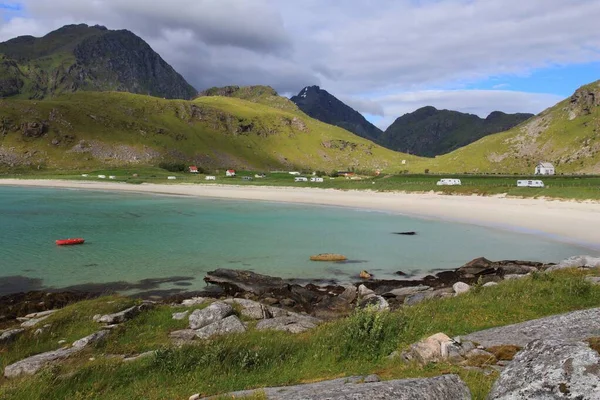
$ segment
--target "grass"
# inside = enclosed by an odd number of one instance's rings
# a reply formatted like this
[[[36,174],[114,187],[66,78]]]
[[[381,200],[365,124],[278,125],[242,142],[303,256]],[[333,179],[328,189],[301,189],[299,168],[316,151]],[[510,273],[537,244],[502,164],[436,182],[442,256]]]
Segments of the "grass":
[[[0,383],[0,397],[7,400],[24,399],[82,399],[99,398],[122,399],[140,398],[151,399],[184,399],[195,393],[210,395],[245,389],[303,383],[354,375],[377,373],[384,379],[436,376],[447,373],[458,373],[470,387],[475,399],[484,399],[497,377],[445,364],[431,364],[424,367],[387,359],[387,355],[429,335],[440,332],[453,336],[564,312],[600,306],[600,288],[585,281],[583,272],[572,270],[545,274],[536,274],[527,279],[506,281],[495,287],[487,288],[480,287],[462,296],[440,300],[431,300],[399,311],[376,314],[367,311],[355,312],[351,317],[325,324],[312,331],[295,336],[280,332],[265,332],[251,331],[181,348],[170,347],[167,337],[169,331],[182,328],[186,321],[170,321],[170,314],[178,309],[161,306],[128,322],[111,334],[109,340],[64,363],[47,369],[37,376]],[[115,308],[115,298],[104,298],[72,305],[59,313],[51,330],[61,336],[69,326],[88,321],[102,307]],[[13,360],[33,351],[30,336],[15,345],[2,348],[2,358]],[[157,349],[156,356],[130,363],[103,358],[104,354],[128,354]],[[77,317],[58,324],[71,313],[77,313]],[[80,335],[88,332],[81,328]]]

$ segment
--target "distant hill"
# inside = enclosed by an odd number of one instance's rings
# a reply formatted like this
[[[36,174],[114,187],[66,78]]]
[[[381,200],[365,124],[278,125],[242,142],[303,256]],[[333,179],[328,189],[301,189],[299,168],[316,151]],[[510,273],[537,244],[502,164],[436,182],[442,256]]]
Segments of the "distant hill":
[[[364,138],[375,141],[378,141],[383,132],[364,118],[361,114],[350,107],[326,91],[316,86],[311,86],[303,88],[298,95],[291,98],[291,101],[295,103],[302,111],[313,118],[329,124],[338,126]]]
[[[600,174],[600,80],[580,88],[569,98],[546,110],[522,124],[507,131],[489,136],[451,153],[438,157],[429,164],[432,172],[442,171],[511,173],[516,172],[532,173],[538,162],[544,161],[553,163],[558,174],[571,173]]]
[[[109,30],[101,26],[90,26],[81,24],[65,26],[42,37],[22,36],[0,43],[0,98],[13,97],[28,99],[41,99],[78,91],[119,91],[143,94],[167,98],[192,99],[198,92],[189,84],[144,41],[128,30]]]
[[[256,85],[254,86],[246,86],[242,87],[238,86],[213,87],[205,90],[199,93],[198,97],[214,96],[231,97],[266,105],[270,107],[292,111],[298,111],[298,107],[288,99],[279,95],[271,86]]]
[[[428,106],[399,117],[379,138],[378,143],[391,149],[421,156],[432,157],[450,152],[480,139],[488,135],[508,130],[532,117],[534,114],[507,114],[496,111],[490,114],[487,118],[483,119],[476,115],[447,110],[438,110],[434,107]]]

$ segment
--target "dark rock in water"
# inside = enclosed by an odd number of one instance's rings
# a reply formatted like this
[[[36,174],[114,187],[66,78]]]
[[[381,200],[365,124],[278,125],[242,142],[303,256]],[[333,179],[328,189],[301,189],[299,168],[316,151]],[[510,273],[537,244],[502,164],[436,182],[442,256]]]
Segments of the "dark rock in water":
[[[402,271],[397,271],[393,274],[400,276],[408,276],[408,274],[407,274]]]
[[[283,279],[255,273],[250,271],[225,269],[218,269],[208,273],[204,279],[205,282],[221,286],[228,294],[232,294],[244,292],[249,292],[259,296],[272,291],[287,288],[288,284]]]
[[[417,233],[413,231],[407,231],[405,232],[393,232],[393,234],[399,235],[403,235],[410,236],[417,235]]]

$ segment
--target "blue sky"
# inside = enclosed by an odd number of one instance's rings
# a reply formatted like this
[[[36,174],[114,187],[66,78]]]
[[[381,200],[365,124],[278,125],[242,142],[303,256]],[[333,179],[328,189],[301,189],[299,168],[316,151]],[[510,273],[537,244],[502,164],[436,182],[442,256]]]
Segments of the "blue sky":
[[[346,0],[342,2],[325,2],[321,0],[173,0],[164,3],[139,0],[22,0],[0,2],[0,41],[25,34],[39,36],[68,23],[102,24],[111,29],[129,29],[143,38],[199,90],[212,86],[262,84],[271,85],[281,94],[294,95],[307,85],[319,85],[367,116],[383,129],[399,116],[426,105],[474,113],[484,117],[492,111],[537,113],[570,95],[581,85],[600,79],[600,0],[378,0],[376,8],[370,0]]]

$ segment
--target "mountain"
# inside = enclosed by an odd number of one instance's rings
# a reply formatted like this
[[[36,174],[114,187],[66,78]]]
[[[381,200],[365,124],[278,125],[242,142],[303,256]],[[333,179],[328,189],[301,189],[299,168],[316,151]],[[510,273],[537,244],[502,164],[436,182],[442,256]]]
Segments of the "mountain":
[[[343,128],[357,135],[373,141],[377,141],[383,132],[364,118],[361,114],[350,107],[326,91],[316,86],[311,86],[303,88],[298,95],[291,98],[291,101],[297,105],[299,109],[311,117],[326,123]]]
[[[544,161],[553,163],[558,174],[571,173],[600,174],[600,80],[580,88],[569,98],[546,110],[522,124],[507,131],[489,136],[446,155],[438,157],[430,163],[431,172],[446,171],[467,172],[524,173],[532,173],[538,162]]]
[[[143,40],[128,30],[109,30],[104,27],[81,24],[65,26],[42,37],[22,36],[0,43],[0,98],[13,97],[28,99],[41,99],[78,91],[118,91],[144,94],[171,99],[175,98],[190,99],[198,92],[190,85]]]
[[[215,96],[200,96],[192,101],[172,100],[120,92],[75,92],[39,101],[25,100],[14,98],[0,100],[0,170],[48,169],[85,170],[107,167],[134,166],[155,166],[163,162],[184,162],[210,169],[233,168],[257,170],[290,169],[317,169],[329,172],[333,169],[377,170],[398,172],[403,159],[410,163],[417,158],[388,150],[342,129],[310,118],[299,110],[287,99],[278,97],[265,87],[236,88],[239,96],[247,96],[250,100],[233,97]]]
[[[249,101],[266,105],[270,107],[296,112],[298,111],[298,107],[288,99],[279,95],[271,86],[256,85],[254,86],[247,86],[243,87],[237,86],[213,87],[200,92],[197,97],[214,96],[231,97]]]
[[[447,153],[476,141],[488,135],[508,130],[532,117],[534,114],[507,114],[496,111],[490,114],[487,118],[483,119],[476,115],[447,110],[438,110],[434,107],[428,106],[399,117],[383,134],[377,142],[384,146],[391,149],[421,156],[432,157]]]

